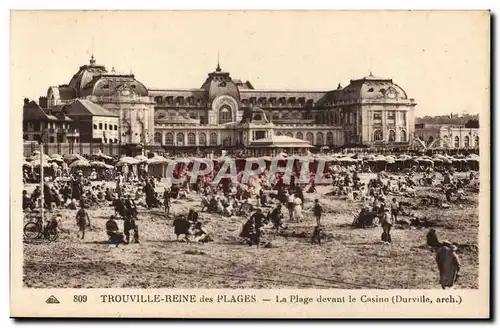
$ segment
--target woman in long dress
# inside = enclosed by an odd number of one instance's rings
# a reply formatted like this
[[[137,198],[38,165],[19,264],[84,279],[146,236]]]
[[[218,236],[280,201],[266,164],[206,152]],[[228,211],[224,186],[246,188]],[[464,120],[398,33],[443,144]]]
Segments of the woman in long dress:
[[[458,256],[455,252],[457,247],[453,245],[447,241],[442,241],[442,247],[439,248],[436,255],[436,262],[438,266],[440,277],[440,283],[443,289],[447,287],[452,287],[457,280],[460,267],[460,262]]]
[[[297,222],[301,222],[302,220],[302,201],[300,198],[296,197],[294,199],[294,204],[295,204],[293,208],[293,217]]]

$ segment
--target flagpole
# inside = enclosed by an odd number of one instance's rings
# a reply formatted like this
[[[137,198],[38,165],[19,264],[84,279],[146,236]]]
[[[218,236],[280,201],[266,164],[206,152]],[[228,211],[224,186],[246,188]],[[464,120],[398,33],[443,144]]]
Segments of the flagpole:
[[[40,178],[41,198],[41,215],[42,221],[43,223],[44,215],[44,181],[43,162],[43,157],[44,153],[43,144],[43,140],[40,144]]]

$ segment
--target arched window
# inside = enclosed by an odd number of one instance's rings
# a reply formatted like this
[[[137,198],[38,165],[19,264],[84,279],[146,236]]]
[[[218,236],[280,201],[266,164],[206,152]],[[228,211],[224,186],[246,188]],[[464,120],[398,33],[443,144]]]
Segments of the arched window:
[[[163,143],[162,142],[162,134],[159,132],[155,132],[154,137],[154,143],[159,144]]]
[[[328,132],[326,135],[326,141],[327,145],[333,145],[334,143],[333,133],[332,132]]]
[[[114,125],[114,130],[117,131],[118,127],[117,125]]]
[[[288,137],[293,137],[293,133],[291,132],[287,132],[286,135]]]
[[[298,139],[303,140],[303,134],[301,132],[297,132],[295,138]]]
[[[465,136],[464,139],[464,147],[467,148],[469,147],[470,143],[470,141],[469,136]]]
[[[287,112],[284,112],[282,115],[282,119],[287,119],[291,116],[288,115],[291,115]]]
[[[324,136],[322,132],[318,132],[316,136],[316,144],[319,145],[323,145],[324,143]]]
[[[104,125],[104,130],[107,130],[108,128],[108,126],[106,122]]]
[[[394,142],[396,139],[396,134],[394,130],[389,130],[389,142]]]
[[[374,141],[382,141],[383,139],[383,135],[381,130],[375,130],[374,133]]]
[[[428,145],[430,145],[434,140],[433,136],[429,136],[428,141]]]
[[[315,143],[314,142],[314,137],[313,133],[309,132],[306,135],[306,140],[311,144]]]
[[[260,114],[256,114],[256,116],[255,114],[253,120],[257,121],[261,121],[262,120],[262,116]]]
[[[173,135],[173,134],[169,132],[167,134],[166,132],[165,139],[165,144],[168,145],[173,145],[173,140],[174,142]]]
[[[455,140],[454,144],[454,148],[460,148],[460,139],[457,135],[454,140]]]
[[[221,107],[219,111],[219,124],[222,124],[232,122],[232,116],[231,109],[229,106],[225,105]]]
[[[94,124],[93,126],[94,130],[97,130],[98,128],[97,124]]]
[[[102,123],[99,123],[99,130],[102,130],[103,126]]]
[[[217,140],[217,134],[214,132],[213,131],[210,135],[210,145],[217,145],[218,141]]]
[[[196,141],[195,134],[193,133],[189,133],[188,136],[188,145],[196,145]]]
[[[279,113],[275,112],[273,112],[272,114],[272,118],[273,122],[275,120],[279,120]]]
[[[281,132],[277,132],[276,135],[279,136],[283,135],[283,133]]]
[[[199,139],[199,144],[203,146],[206,146],[207,140],[206,134],[202,132],[201,134],[200,132]]]
[[[406,142],[407,140],[406,135],[406,131],[404,130],[403,129],[400,133],[400,141],[402,142]]]
[[[182,133],[177,133],[176,140],[177,145],[183,146],[184,144],[184,134]]]
[[[475,139],[475,147],[478,148],[479,148],[479,136],[476,136]]]

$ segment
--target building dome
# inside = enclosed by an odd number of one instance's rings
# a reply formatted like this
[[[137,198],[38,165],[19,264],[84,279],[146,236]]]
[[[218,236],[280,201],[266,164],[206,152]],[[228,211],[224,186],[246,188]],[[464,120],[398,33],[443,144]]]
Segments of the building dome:
[[[404,99],[408,99],[405,91],[399,86],[391,81],[393,80],[374,76],[371,72],[370,75],[362,78],[361,79],[351,80],[350,83],[347,87],[343,88],[340,96],[345,100],[368,99],[379,99],[383,98]]]
[[[133,74],[127,74],[112,72],[108,72],[94,77],[92,81],[86,85],[86,87],[82,89],[81,96],[111,97],[114,96],[148,96],[148,91],[145,85],[138,81]]]
[[[95,77],[107,72],[106,68],[101,65],[97,65],[93,55],[92,55],[88,65],[81,66],[78,72],[74,74],[70,82],[69,83],[69,87],[75,90],[79,95],[81,90],[85,88]]]
[[[215,72],[209,73],[206,80],[202,85],[201,89],[208,91],[208,99],[210,103],[215,99],[221,96],[229,96],[233,98],[238,102],[240,101],[239,89],[230,76],[229,72],[223,72],[220,67],[218,64]]]

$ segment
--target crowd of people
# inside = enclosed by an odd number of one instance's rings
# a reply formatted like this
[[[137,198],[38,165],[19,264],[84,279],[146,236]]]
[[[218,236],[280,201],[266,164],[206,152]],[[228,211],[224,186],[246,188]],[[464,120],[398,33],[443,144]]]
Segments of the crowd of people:
[[[309,173],[309,182],[299,181],[297,172],[292,173],[289,182],[283,173],[275,173],[271,179],[269,169],[243,183],[241,179],[242,172],[238,173],[237,183],[230,178],[223,178],[215,184],[215,173],[192,178],[186,168],[178,174],[187,178],[182,184],[172,184],[159,177],[149,176],[146,164],[134,170],[125,165],[106,169],[116,184],[111,185],[100,180],[95,170],[86,175],[80,170],[71,170],[67,162],[54,165],[54,176],[43,182],[43,200],[41,187],[37,185],[31,193],[24,189],[22,205],[24,211],[36,211],[43,207],[50,212],[59,209],[75,210],[78,238],[84,239],[86,230],[91,221],[90,208],[110,206],[115,210],[104,225],[108,242],[116,245],[125,244],[132,242],[139,243],[139,208],[163,210],[166,217],[174,217],[173,224],[176,236],[184,235],[183,240],[189,242],[208,242],[214,239],[198,216],[199,211],[230,217],[237,216],[245,218],[239,235],[241,242],[251,246],[261,246],[270,247],[271,243],[264,237],[268,226],[278,234],[286,230],[289,224],[304,221],[305,193],[316,193],[315,173]],[[457,179],[453,168],[438,172],[427,166],[422,178],[417,178],[411,169],[397,176],[382,171],[377,173],[376,178],[363,182],[359,175],[367,170],[362,164],[342,165],[330,163],[325,175],[329,178],[332,196],[342,197],[348,202],[358,201],[361,207],[358,218],[369,214],[378,219],[382,228],[381,242],[388,245],[393,241],[391,230],[398,221],[398,215],[404,211],[397,198],[414,197],[417,186],[441,186],[447,201],[460,200],[465,194],[463,188],[478,179],[476,172],[471,172],[468,179]],[[315,199],[310,208],[314,218],[311,241],[320,245],[327,229],[322,223],[323,208],[319,199]],[[172,201],[189,198],[196,192],[200,200],[200,210],[191,209],[187,215],[172,214]],[[45,228],[53,228],[60,220],[47,219]],[[25,183],[33,178],[28,177],[25,171]],[[119,228],[119,220],[123,220],[123,229]]]

